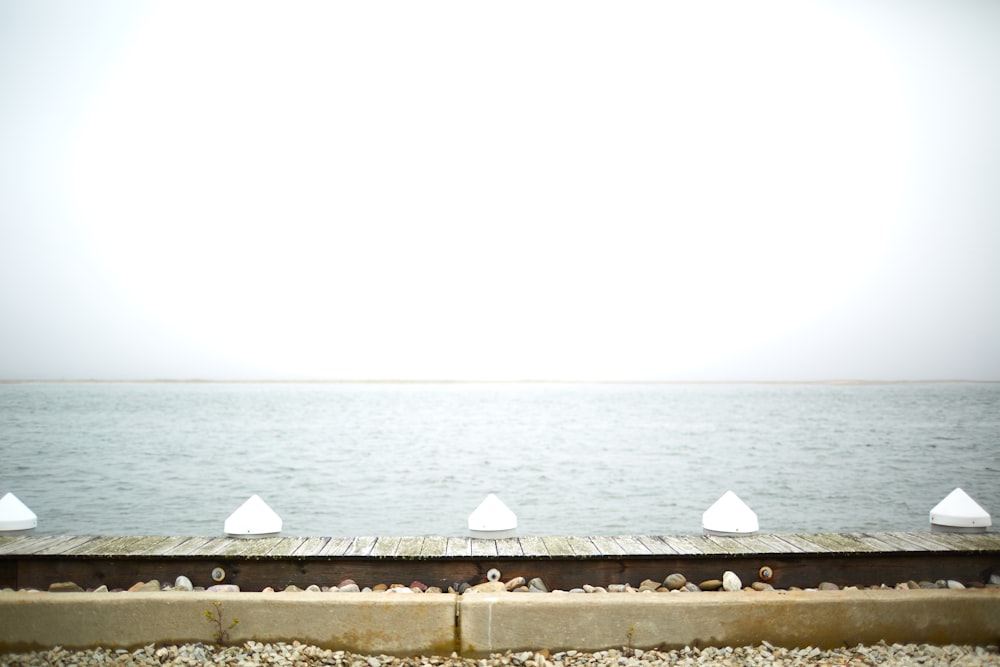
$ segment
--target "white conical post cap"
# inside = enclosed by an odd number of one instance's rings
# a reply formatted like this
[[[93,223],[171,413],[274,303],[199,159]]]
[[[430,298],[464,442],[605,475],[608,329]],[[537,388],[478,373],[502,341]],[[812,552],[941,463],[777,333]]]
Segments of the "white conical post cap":
[[[29,530],[37,527],[37,516],[12,493],[8,491],[0,500],[0,532]]]
[[[224,530],[227,535],[241,537],[252,537],[279,534],[282,527],[282,519],[255,493],[227,518],[224,524]]]
[[[706,534],[725,535],[741,535],[755,533],[759,530],[758,517],[736,494],[729,490],[704,512],[702,521],[703,529]]]
[[[473,536],[496,537],[512,536],[517,527],[517,517],[495,494],[489,494],[469,516],[468,521],[469,529]]]
[[[991,523],[991,516],[965,492],[960,488],[956,488],[930,511],[929,516],[932,529],[960,532],[984,532]]]

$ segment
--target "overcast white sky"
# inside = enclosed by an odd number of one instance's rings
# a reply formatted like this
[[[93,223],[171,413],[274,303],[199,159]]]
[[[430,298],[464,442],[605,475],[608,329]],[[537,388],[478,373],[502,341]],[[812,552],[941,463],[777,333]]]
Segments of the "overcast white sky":
[[[0,378],[158,378],[770,380],[1000,378],[1000,2],[960,0],[657,2],[522,1],[291,2],[0,0]]]

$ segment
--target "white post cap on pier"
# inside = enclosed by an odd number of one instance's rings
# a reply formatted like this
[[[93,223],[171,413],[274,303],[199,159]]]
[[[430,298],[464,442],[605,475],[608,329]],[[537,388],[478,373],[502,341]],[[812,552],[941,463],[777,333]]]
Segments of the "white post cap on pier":
[[[254,494],[247,500],[225,520],[224,530],[227,535],[235,537],[259,537],[279,534],[282,527],[282,520],[258,495]]]
[[[37,516],[21,501],[12,492],[7,492],[0,500],[0,532],[24,531],[34,529],[37,525]]]
[[[759,528],[758,517],[736,494],[729,490],[704,512],[702,522],[704,533],[711,535],[736,536],[750,534],[757,532]]]
[[[469,515],[468,524],[470,534],[475,537],[485,537],[489,538],[510,537],[515,535],[517,526],[517,517],[495,494],[489,494],[475,510]]]
[[[985,532],[987,527],[991,525],[991,517],[985,510],[960,488],[956,488],[930,511],[929,516],[932,531],[951,532]]]

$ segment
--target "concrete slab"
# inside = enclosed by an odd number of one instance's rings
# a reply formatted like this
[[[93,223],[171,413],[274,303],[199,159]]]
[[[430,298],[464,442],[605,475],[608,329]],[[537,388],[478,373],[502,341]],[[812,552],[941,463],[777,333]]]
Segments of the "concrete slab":
[[[462,655],[484,656],[494,652],[547,649],[593,651],[611,648],[676,648],[686,646],[758,645],[765,640],[776,646],[830,648],[861,643],[896,642],[986,644],[1000,640],[1000,590],[925,590],[919,591],[871,590],[863,591],[694,593],[688,594],[487,594],[463,596],[460,602],[460,642]]]
[[[149,644],[220,643],[241,644],[248,640],[271,642],[296,640],[322,647],[371,654],[415,655],[450,654],[455,649],[456,596],[447,594],[434,595],[379,593],[244,593],[216,594],[185,592],[123,593],[9,593],[0,593],[0,651],[33,650],[58,645],[72,649],[94,647],[135,648]]]
[[[547,649],[592,651],[630,646],[634,648],[756,645],[765,640],[776,646],[828,648],[885,642],[982,645],[1000,642],[1000,589],[963,590],[863,591],[606,594],[479,593],[466,595],[374,593],[228,593],[180,592],[122,593],[50,593],[0,592],[0,652],[42,649],[58,645],[68,648],[135,648],[150,644],[274,642],[300,642],[363,654],[442,655],[485,656],[495,652]]]

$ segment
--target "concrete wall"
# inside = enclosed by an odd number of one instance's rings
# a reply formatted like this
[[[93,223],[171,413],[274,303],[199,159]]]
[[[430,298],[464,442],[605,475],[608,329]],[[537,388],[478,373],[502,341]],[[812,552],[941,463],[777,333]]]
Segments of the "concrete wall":
[[[138,593],[0,593],[0,651],[45,648],[58,645],[73,649],[98,646],[132,648],[149,644],[214,643],[222,631],[229,644],[251,640],[270,642],[294,640],[358,653],[408,655],[486,655],[507,650],[636,648],[759,644],[763,639],[777,646],[835,646],[892,642],[988,644],[1000,642],[1000,589],[966,590],[694,593],[690,594],[521,594],[511,593],[455,595],[371,593],[357,594],[301,593],[252,593],[218,594],[182,592]]]

